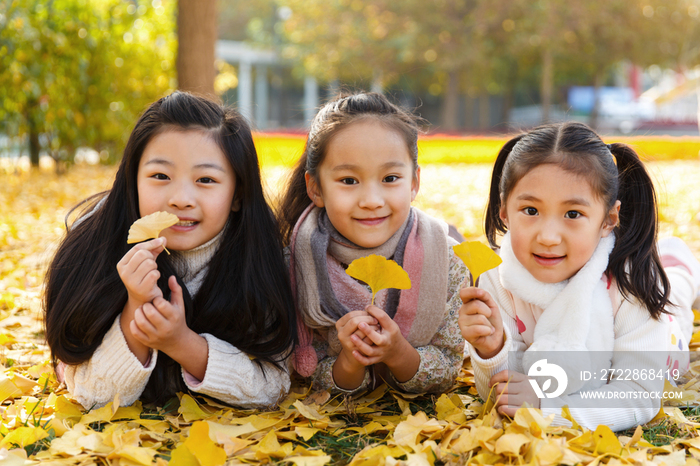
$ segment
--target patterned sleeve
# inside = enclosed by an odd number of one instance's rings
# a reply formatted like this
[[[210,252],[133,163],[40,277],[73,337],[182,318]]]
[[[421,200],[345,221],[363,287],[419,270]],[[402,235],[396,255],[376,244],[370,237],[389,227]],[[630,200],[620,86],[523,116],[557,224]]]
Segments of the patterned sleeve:
[[[314,331],[314,336],[312,344],[316,352],[319,363],[313,375],[313,385],[316,390],[329,390],[334,393],[339,393],[354,394],[366,390],[370,382],[370,371],[365,368],[365,374],[362,382],[355,390],[348,390],[338,387],[335,382],[333,376],[333,366],[337,357],[328,355],[328,342],[320,336],[317,331]]]
[[[420,357],[420,364],[417,372],[411,379],[403,383],[394,380],[397,386],[406,392],[415,393],[431,392],[437,393],[446,391],[453,385],[463,362],[465,343],[458,324],[459,312],[462,303],[459,293],[460,289],[467,283],[469,275],[465,265],[454,253],[450,246],[450,265],[448,281],[448,293],[446,307],[446,315],[444,321],[428,345],[416,348]]]

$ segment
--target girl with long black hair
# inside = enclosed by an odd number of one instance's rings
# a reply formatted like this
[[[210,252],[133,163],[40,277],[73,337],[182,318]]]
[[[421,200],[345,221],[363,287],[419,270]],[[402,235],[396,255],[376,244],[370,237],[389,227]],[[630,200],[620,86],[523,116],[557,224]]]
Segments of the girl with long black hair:
[[[295,343],[296,319],[277,224],[263,194],[257,157],[248,123],[237,113],[210,100],[178,91],[152,104],[139,119],[130,136],[111,190],[94,199],[69,229],[48,270],[44,303],[46,335],[54,363],[74,397],[86,408],[107,404],[118,394],[122,406],[140,399],[161,404],[180,391],[191,390],[236,405],[253,408],[273,405],[288,391],[290,383],[286,360]],[[162,237],[132,246],[127,243],[128,229],[135,220],[161,210],[175,215],[180,221],[163,231]],[[163,254],[166,245],[171,254]]]

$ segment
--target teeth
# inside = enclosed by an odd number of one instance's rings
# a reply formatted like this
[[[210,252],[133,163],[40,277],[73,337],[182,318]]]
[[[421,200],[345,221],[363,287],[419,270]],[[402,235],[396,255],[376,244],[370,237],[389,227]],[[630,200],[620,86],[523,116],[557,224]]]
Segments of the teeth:
[[[196,221],[180,221],[175,225],[182,226],[191,226],[197,223]]]

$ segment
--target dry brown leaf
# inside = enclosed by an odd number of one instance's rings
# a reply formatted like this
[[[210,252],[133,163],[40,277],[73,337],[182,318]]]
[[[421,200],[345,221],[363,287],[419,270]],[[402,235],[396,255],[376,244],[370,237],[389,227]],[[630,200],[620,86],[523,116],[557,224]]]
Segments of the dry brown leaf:
[[[127,243],[130,244],[158,238],[161,231],[174,225],[180,220],[176,215],[167,212],[159,211],[141,218],[134,222],[129,229]]]

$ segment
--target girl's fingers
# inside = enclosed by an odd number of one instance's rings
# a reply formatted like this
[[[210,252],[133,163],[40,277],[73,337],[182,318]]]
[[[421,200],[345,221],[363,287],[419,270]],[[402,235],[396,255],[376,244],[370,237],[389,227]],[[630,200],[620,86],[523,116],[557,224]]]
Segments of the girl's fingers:
[[[338,328],[342,327],[346,325],[352,320],[356,318],[369,317],[366,311],[352,311],[342,316],[336,323],[336,327]]]
[[[499,383],[503,383],[508,382],[509,378],[513,377],[512,376],[512,372],[507,370],[505,370],[496,374],[490,379],[489,383],[489,387],[492,387],[494,384]]]
[[[367,343],[363,339],[357,338],[359,337],[352,335],[351,339],[357,350],[359,351],[367,357],[376,356],[377,352],[379,349]],[[371,339],[371,336],[367,336]],[[372,338],[372,344],[374,341]]]
[[[464,339],[470,342],[479,338],[491,336],[494,331],[493,327],[489,326],[481,325],[474,325],[476,326],[471,326],[462,333]]]
[[[390,318],[386,312],[379,308],[373,305],[368,305],[365,309],[368,313],[370,315],[375,318],[381,328],[386,329],[390,329],[397,324]]]
[[[148,320],[152,326],[154,331],[157,331],[157,329],[162,327],[167,324],[167,316],[163,315],[158,308],[151,304],[147,303],[142,306],[142,311],[144,315]],[[156,298],[166,302],[163,298]]]
[[[162,251],[166,244],[166,240],[163,236],[155,239],[140,243],[131,248],[123,257],[120,262],[125,264],[129,262],[139,251],[149,251],[152,258],[155,258]],[[157,248],[161,248],[160,252]]]
[[[465,304],[470,301],[475,300],[483,300],[484,296],[489,294],[484,290],[479,288],[473,287],[467,287],[460,289],[460,297]]]
[[[471,300],[463,305],[460,309],[460,314],[469,316],[474,315],[482,315],[486,317],[490,317],[492,313],[491,309],[484,301],[478,300]]]
[[[153,307],[151,304],[147,304],[135,310],[133,322],[135,322],[139,329],[144,333],[148,335],[152,335],[156,332],[156,328],[144,311],[144,307],[147,306]]]
[[[171,304],[176,307],[180,309],[184,309],[184,303],[183,292],[181,286],[179,285],[175,276],[170,276],[168,282],[169,287],[171,291]]]
[[[157,325],[161,322],[158,318],[158,316],[162,317],[156,308],[152,304],[148,303],[137,309],[134,313],[134,322],[138,325],[142,332],[152,336],[157,330]]]
[[[150,340],[147,334],[144,333],[138,326],[134,320],[132,320],[129,325],[130,330],[132,335],[139,341],[143,344],[149,346]]]
[[[353,317],[342,322],[339,319],[336,324],[336,328],[338,331],[339,335],[342,333],[348,336],[353,333],[358,329],[360,324],[364,322],[364,323],[372,325],[376,325],[377,321],[373,317],[366,315],[356,315]]]

